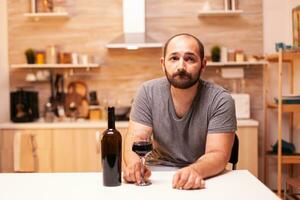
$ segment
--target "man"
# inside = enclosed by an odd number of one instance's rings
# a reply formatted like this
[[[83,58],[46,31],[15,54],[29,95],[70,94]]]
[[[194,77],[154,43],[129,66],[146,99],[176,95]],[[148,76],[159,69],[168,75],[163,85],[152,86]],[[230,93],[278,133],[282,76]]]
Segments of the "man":
[[[201,42],[195,37],[189,34],[182,33],[171,37],[165,44],[163,57],[161,59],[161,65],[166,77],[153,80],[144,83],[138,92],[134,101],[130,118],[128,133],[126,140],[126,153],[125,161],[127,165],[124,171],[124,179],[128,182],[141,182],[141,168],[138,156],[131,149],[133,141],[143,140],[153,133],[153,150],[147,161],[149,165],[157,165],[177,167],[180,168],[174,175],[172,183],[173,188],[180,189],[200,189],[204,187],[204,183],[203,179],[217,174],[223,171],[229,159],[236,129],[236,120],[234,102],[230,95],[225,89],[200,79],[200,75],[204,70],[206,65],[206,61],[204,57],[204,48]],[[146,167],[145,174],[147,179],[151,176],[151,171]]]

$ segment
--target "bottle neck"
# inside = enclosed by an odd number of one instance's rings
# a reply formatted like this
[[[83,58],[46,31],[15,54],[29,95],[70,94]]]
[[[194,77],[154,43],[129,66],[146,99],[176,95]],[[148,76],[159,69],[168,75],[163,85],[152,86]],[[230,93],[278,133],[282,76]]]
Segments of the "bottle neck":
[[[108,129],[115,129],[115,118],[114,111],[114,107],[108,107]]]

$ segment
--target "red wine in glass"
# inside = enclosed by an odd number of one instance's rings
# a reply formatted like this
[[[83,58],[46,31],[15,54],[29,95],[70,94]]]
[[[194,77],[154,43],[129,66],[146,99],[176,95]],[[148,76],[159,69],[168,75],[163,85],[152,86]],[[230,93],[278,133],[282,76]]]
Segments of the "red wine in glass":
[[[133,151],[141,157],[147,156],[146,155],[146,154],[152,151],[152,143],[149,141],[136,141],[138,142],[134,142],[132,147],[132,151]]]
[[[152,183],[148,180],[147,182],[144,178],[144,174],[145,158],[148,153],[152,151],[152,142],[150,141],[137,141],[133,143],[132,150],[134,152],[138,155],[139,155],[141,163],[141,178],[142,178],[141,182],[136,184],[136,185],[141,186],[146,186],[151,184]]]

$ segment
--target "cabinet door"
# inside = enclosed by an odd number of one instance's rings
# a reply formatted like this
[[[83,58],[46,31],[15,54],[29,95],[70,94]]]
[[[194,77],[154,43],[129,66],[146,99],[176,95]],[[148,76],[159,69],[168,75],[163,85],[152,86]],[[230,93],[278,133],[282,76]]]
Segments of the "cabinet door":
[[[101,152],[99,140],[100,133],[101,133],[105,130],[103,129],[98,130],[96,129],[78,129],[80,130],[75,130],[73,131],[74,143],[74,171],[86,171],[99,172],[101,169],[101,162],[100,160]]]
[[[250,171],[253,175],[258,176],[258,128],[256,127],[239,127],[237,133],[237,134],[239,138],[239,158],[237,166],[237,169],[246,169]]]
[[[58,172],[97,172],[102,171],[101,158],[101,143],[102,133],[104,132],[105,128],[101,129],[57,129],[53,130],[53,171]],[[124,136],[128,129],[118,129],[121,133],[123,139],[122,150],[124,159]]]
[[[39,172],[52,172],[52,131],[49,129],[36,129],[34,130],[26,130],[25,133],[28,134],[35,136],[36,148],[36,152],[37,160],[36,162],[38,163],[37,170]]]
[[[13,144],[14,134],[14,130],[1,130],[0,135],[0,171],[3,172],[12,172],[14,171],[13,158]]]
[[[51,150],[51,131],[49,130],[33,129],[35,130],[15,130],[2,130],[0,135],[1,163],[1,172],[13,172],[17,171],[22,172],[51,172],[52,170],[51,163],[52,159]]]
[[[96,172],[101,170],[100,153],[100,147],[96,137],[97,136],[96,132],[98,131],[102,133],[105,130],[89,129],[57,129],[53,131],[53,170],[56,172],[78,172],[91,171]]]
[[[74,159],[75,161],[74,150],[75,149],[74,144],[73,129],[56,129],[52,131],[53,143],[53,152],[52,150],[53,156],[53,171],[56,172],[63,172],[74,171]]]

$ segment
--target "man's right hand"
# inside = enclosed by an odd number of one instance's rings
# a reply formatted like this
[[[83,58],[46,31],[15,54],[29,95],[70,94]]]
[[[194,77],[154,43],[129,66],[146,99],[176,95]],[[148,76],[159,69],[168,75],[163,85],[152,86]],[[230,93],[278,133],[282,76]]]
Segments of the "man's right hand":
[[[141,164],[139,160],[135,160],[137,161],[131,163],[126,166],[123,172],[123,176],[124,180],[128,183],[140,183],[141,181]],[[148,180],[151,175],[151,172],[147,166],[144,166],[144,179],[147,180]]]

